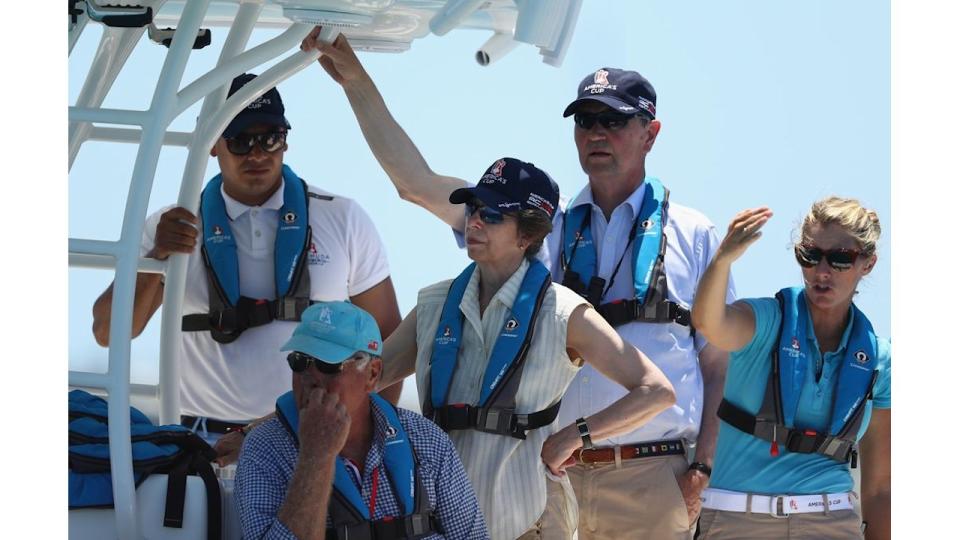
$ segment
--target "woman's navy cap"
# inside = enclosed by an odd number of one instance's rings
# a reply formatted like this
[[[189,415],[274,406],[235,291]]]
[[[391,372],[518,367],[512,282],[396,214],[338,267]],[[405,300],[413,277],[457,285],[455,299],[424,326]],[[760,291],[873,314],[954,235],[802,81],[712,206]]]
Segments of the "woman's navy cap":
[[[545,212],[552,220],[559,202],[559,187],[546,173],[530,163],[507,157],[498,160],[490,166],[475,187],[457,189],[450,194],[449,201],[454,204],[462,204],[476,198],[489,207],[505,212],[515,212],[525,209],[539,210]]]
[[[275,87],[270,89],[250,103],[238,113],[223,132],[223,137],[228,138],[234,137],[252,125],[257,124],[264,124],[278,126],[288,129],[292,128],[284,115],[285,110],[279,91]],[[255,74],[244,73],[233,79],[227,97],[231,96],[246,84],[256,78]]]
[[[656,114],[656,93],[650,82],[637,72],[604,67],[585,77],[578,87],[578,98],[568,105],[563,114],[564,118],[574,114],[579,106],[586,102],[594,101],[602,103],[614,110],[626,114],[642,114],[650,119],[654,119]]]

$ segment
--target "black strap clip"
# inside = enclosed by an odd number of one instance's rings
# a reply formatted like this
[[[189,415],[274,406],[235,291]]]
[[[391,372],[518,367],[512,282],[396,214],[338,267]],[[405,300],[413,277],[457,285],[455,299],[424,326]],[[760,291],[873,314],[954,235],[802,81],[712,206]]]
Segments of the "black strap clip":
[[[799,453],[815,453],[824,440],[824,436],[813,430],[805,429],[806,430],[792,429],[788,434],[785,445],[789,451]]]

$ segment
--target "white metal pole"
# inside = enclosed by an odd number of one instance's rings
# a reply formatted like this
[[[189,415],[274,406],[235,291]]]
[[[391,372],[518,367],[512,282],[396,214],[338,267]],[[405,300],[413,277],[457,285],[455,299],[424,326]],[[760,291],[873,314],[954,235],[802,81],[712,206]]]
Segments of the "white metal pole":
[[[87,108],[99,108],[116,79],[144,32],[145,28],[114,28],[105,26],[98,48],[76,102],[76,107]],[[71,121],[69,125],[68,168],[71,168],[82,144],[86,140],[92,126],[90,123]],[[86,20],[85,13],[82,20]]]
[[[109,369],[110,384],[108,404],[112,486],[118,537],[122,539],[134,539],[139,534],[133,478],[129,415],[130,352],[131,327],[140,240],[149,197],[164,136],[176,104],[176,94],[199,27],[210,0],[193,0],[186,4],[159,77],[149,111],[149,119],[144,125],[143,135],[131,179],[118,248],[118,259],[114,283],[110,332]]]

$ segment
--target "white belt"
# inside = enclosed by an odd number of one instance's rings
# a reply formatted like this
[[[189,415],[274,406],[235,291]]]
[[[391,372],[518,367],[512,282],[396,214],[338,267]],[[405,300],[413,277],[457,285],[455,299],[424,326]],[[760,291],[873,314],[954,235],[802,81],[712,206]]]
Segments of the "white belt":
[[[746,493],[710,488],[706,488],[701,495],[702,508],[736,512],[746,512],[768,514],[774,517],[782,518],[798,513],[826,512],[845,509],[853,509],[852,499],[855,495],[850,492],[810,495],[780,495],[772,496]]]

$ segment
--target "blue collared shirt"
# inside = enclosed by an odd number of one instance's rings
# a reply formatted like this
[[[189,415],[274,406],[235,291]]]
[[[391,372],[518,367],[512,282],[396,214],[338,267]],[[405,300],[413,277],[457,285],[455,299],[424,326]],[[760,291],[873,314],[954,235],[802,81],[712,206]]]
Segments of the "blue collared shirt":
[[[236,476],[235,492],[243,537],[247,539],[295,539],[294,535],[277,517],[297,464],[298,449],[292,436],[276,417],[255,428],[244,441]],[[398,409],[399,420],[411,440],[419,465],[419,475],[429,499],[429,507],[433,509],[444,531],[444,535],[432,534],[427,540],[452,539],[489,539],[475,494],[468,480],[458,455],[447,435],[434,424],[421,416],[403,409]],[[364,504],[369,505],[373,482],[373,471],[383,467],[383,451],[387,422],[376,405],[372,404],[374,427],[373,443],[365,458],[361,491]],[[379,520],[389,516],[398,517],[403,513],[386,474],[379,474],[373,519]]]
[[[789,453],[781,448],[779,456],[770,456],[770,443],[742,432],[721,421],[713,472],[710,483],[711,487],[735,491],[763,494],[816,494],[852,491],[853,481],[848,465],[818,454]],[[744,300],[753,309],[757,327],[752,340],[743,349],[731,353],[723,396],[746,411],[755,411],[760,409],[771,368],[771,353],[778,342],[781,313],[775,297]],[[837,350],[821,356],[812,323],[808,318],[807,349],[811,357],[795,416],[795,424],[824,432],[828,431],[837,381],[851,332],[852,322],[851,316]],[[866,405],[862,425],[856,437],[859,441],[869,425],[872,408],[890,409],[891,405],[890,370],[890,340],[878,338],[878,376],[873,389],[874,400]],[[818,364],[823,367],[819,382],[814,377]]]

